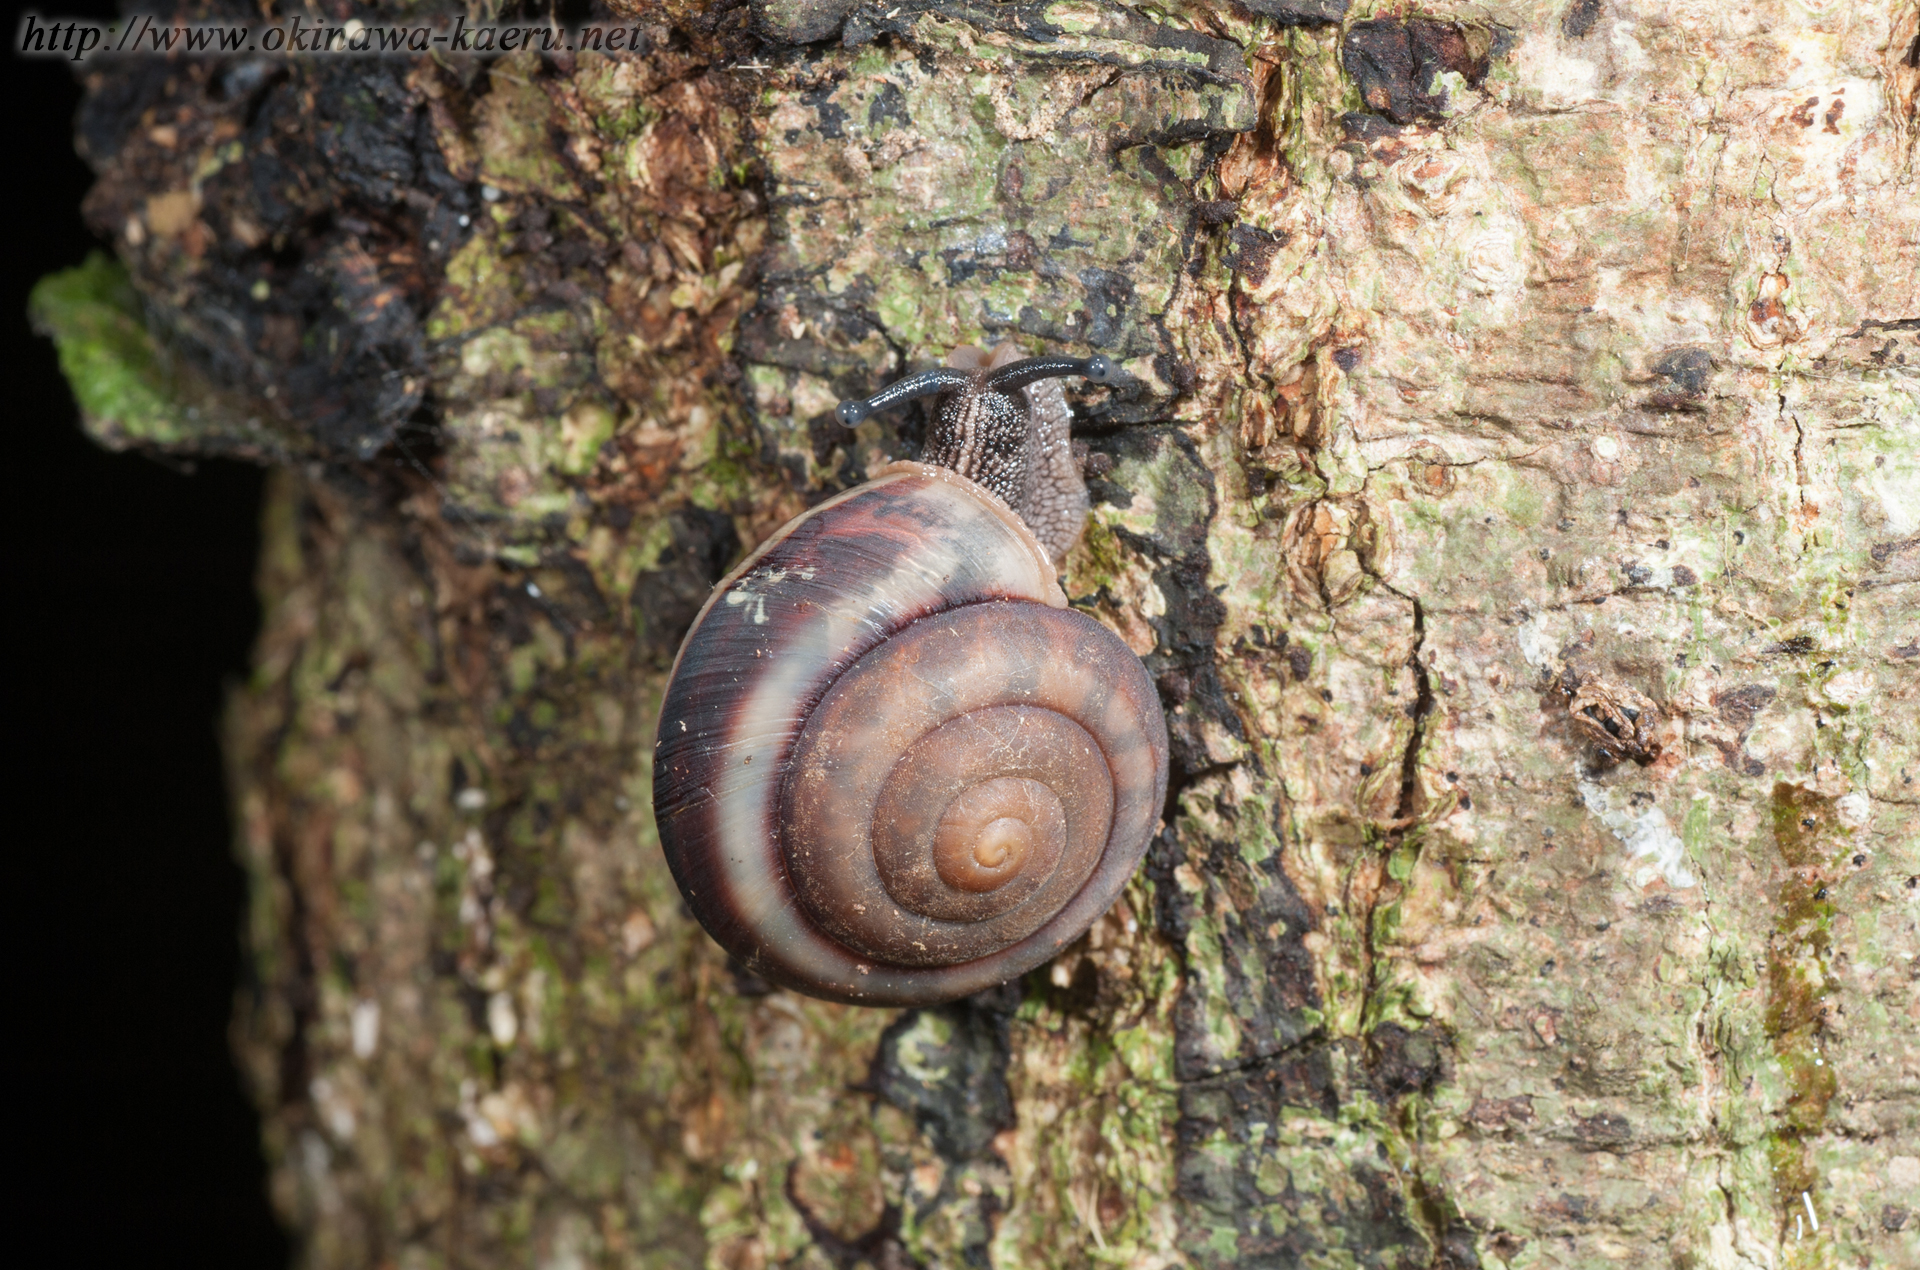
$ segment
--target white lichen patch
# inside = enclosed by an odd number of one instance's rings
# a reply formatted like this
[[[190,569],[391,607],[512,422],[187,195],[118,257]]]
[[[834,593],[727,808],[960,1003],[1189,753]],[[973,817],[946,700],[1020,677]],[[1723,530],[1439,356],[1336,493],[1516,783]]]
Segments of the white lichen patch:
[[[346,1142],[351,1140],[356,1130],[358,1121],[354,1100],[347,1090],[325,1076],[315,1078],[310,1082],[308,1092],[313,1106],[321,1122],[336,1141]]]
[[[1610,791],[1590,781],[1581,781],[1578,788],[1586,805],[1627,848],[1630,858],[1644,862],[1634,872],[1634,884],[1644,888],[1656,878],[1663,878],[1669,887],[1680,889],[1696,886],[1697,880],[1687,866],[1684,843],[1674,831],[1667,817],[1657,804],[1649,802],[1643,807],[1616,808]]]
[[[1828,702],[1841,707],[1853,707],[1868,699],[1876,689],[1875,677],[1872,671],[1864,669],[1850,669],[1834,674],[1821,685],[1821,694]]]
[[[1518,643],[1523,656],[1528,664],[1536,668],[1555,667],[1559,663],[1558,651],[1561,637],[1546,630],[1547,619],[1559,615],[1537,614],[1518,626]]]
[[[1871,803],[1866,793],[1859,791],[1855,791],[1837,799],[1834,805],[1842,823],[1850,829],[1856,830],[1866,826],[1871,816]]]
[[[1600,67],[1593,61],[1570,55],[1563,50],[1550,34],[1544,32],[1521,39],[1515,51],[1514,58],[1516,74],[1527,93],[1547,109],[1563,109],[1598,98],[1600,94]]]
[[[504,990],[490,994],[486,1010],[488,1031],[495,1043],[503,1049],[511,1047],[518,1035],[519,1028],[517,1016],[510,996]]]
[[[363,998],[355,1003],[350,1014],[350,1034],[352,1051],[355,1057],[363,1060],[371,1057],[377,1047],[379,1037],[381,1012],[378,1001]]]

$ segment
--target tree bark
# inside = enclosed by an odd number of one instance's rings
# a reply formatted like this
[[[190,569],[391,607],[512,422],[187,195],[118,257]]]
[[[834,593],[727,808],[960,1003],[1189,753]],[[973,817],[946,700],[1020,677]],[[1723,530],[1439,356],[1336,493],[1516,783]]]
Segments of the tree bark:
[[[278,1206],[312,1267],[547,1266],[1842,1267],[1920,1263],[1920,592],[1920,11],[1908,0],[1710,0],[1388,5],[1326,0],[668,4],[621,10],[641,35],[633,54],[112,64],[92,73],[79,138],[101,176],[86,208],[119,257],[46,280],[35,301],[102,443],[272,462],[257,665],[227,727],[257,973],[239,998],[234,1038],[263,1114]],[[831,407],[962,344],[1000,341],[1120,359],[1134,385],[1077,394],[1096,512],[1063,575],[1070,597],[1140,652],[1166,700],[1175,764],[1165,828],[1124,899],[1079,945],[1021,983],[945,1008],[896,1012],[820,1004],[733,969],[682,909],[650,824],[650,739],[666,666],[711,581],[773,527],[919,441],[914,418],[838,428]]]

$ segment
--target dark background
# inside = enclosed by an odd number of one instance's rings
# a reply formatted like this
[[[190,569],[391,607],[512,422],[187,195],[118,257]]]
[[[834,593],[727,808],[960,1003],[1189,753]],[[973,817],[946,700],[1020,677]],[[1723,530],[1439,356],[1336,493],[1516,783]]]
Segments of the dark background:
[[[289,1252],[268,1208],[257,1123],[229,1054],[227,1029],[241,975],[244,878],[233,858],[217,731],[225,692],[244,675],[259,616],[252,585],[262,473],[244,465],[202,462],[189,471],[136,455],[109,455],[84,438],[50,342],[31,333],[24,309],[33,282],[101,247],[78,216],[91,176],[70,142],[79,91],[67,64],[13,55],[18,9],[7,6],[7,221],[3,331],[7,449],[0,467],[9,519],[6,726],[12,752],[3,914],[5,1027],[13,1124],[6,1247],[17,1265],[283,1267]],[[112,4],[51,0],[35,7],[51,16],[108,17]]]

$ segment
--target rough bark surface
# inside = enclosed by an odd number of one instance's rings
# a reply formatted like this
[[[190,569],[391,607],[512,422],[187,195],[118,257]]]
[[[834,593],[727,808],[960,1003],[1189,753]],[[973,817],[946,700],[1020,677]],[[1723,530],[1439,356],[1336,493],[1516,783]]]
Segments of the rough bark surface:
[[[106,445],[255,455],[277,465],[262,581],[268,621],[228,731],[259,974],[239,1002],[236,1041],[264,1114],[278,1203],[312,1267],[513,1266],[1868,1267],[1920,1262],[1920,189],[1915,169],[1920,13],[1909,0],[1496,0],[1486,3],[757,0],[731,9],[677,0],[623,11],[646,35],[632,56],[127,64],[95,72],[79,136],[101,177],[86,210],[120,257],[47,280],[35,302]],[[817,1004],[735,973],[679,906],[649,821],[650,735],[665,666],[709,584],[745,546],[919,439],[913,417],[839,429],[831,406],[967,342],[1117,357],[1136,383],[1078,401],[1097,508],[1064,574],[1072,601],[1127,638],[1158,679],[1175,742],[1175,788],[1146,869],[1089,938],[1025,982],[945,1009],[887,1012]]]

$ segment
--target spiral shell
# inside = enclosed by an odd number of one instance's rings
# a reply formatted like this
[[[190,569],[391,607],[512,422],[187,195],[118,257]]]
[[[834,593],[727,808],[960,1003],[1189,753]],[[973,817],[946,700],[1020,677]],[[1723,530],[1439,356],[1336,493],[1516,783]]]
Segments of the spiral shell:
[[[1048,554],[1003,501],[941,467],[902,462],[790,523],[719,585],[688,634],[663,703],[655,757],[655,810],[662,846],[681,890],[707,930],[748,968],[771,981],[823,998],[867,1004],[917,1004],[951,999],[1018,977],[1079,936],[1117,897],[1154,832],[1166,793],[1167,735],[1153,685],[1136,656],[1106,628],[1065,606]]]

